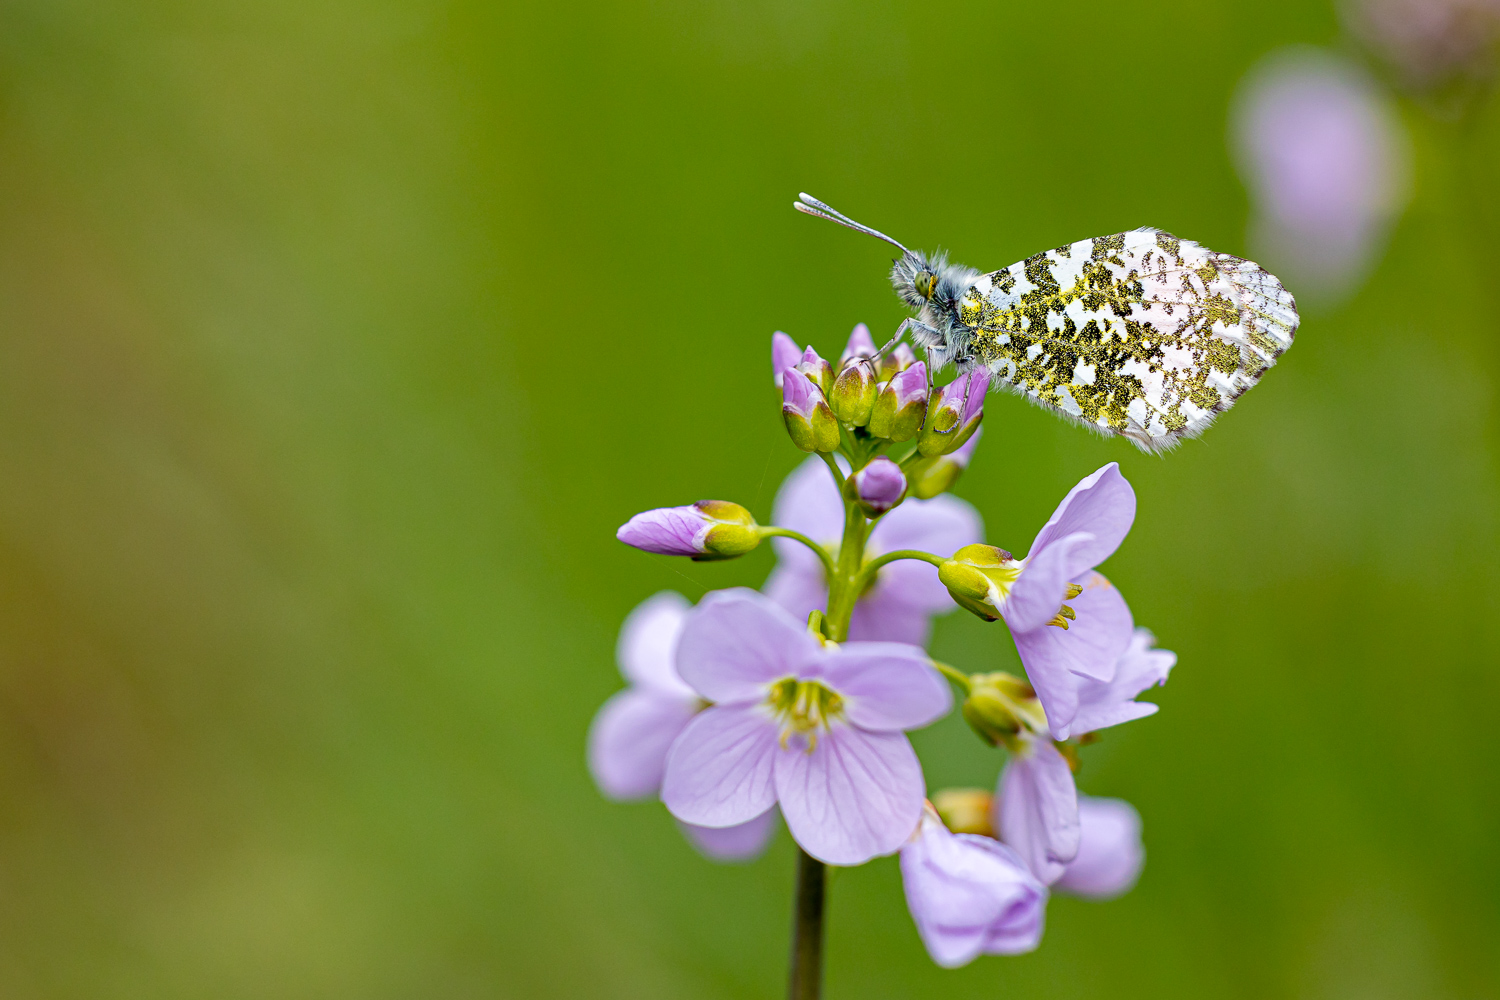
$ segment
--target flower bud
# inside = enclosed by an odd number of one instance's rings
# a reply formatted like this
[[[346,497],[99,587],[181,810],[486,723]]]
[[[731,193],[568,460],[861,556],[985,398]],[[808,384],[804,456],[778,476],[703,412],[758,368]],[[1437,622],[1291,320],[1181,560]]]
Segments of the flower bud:
[[[799,362],[802,352],[790,336],[780,331],[775,331],[772,338],[772,353],[773,375],[775,384],[778,389],[782,387],[782,374],[786,369],[795,367]]]
[[[855,326],[843,352],[840,356],[839,365],[841,370],[855,359],[874,359],[876,348],[868,328],[865,324],[861,323]]]
[[[921,499],[929,499],[951,489],[967,466],[982,434],[982,428],[977,428],[965,443],[952,453],[922,460],[911,467],[909,495]]]
[[[994,621],[1000,617],[1000,607],[1023,567],[1007,551],[977,542],[959,550],[939,567],[939,579],[949,591],[956,603],[987,621]]]
[[[926,369],[922,362],[896,374],[883,386],[875,402],[868,428],[872,435],[898,442],[911,440],[921,427],[925,415],[927,399]]]
[[[993,793],[982,789],[966,788],[941,789],[931,797],[932,805],[947,828],[953,832],[995,837],[990,814],[993,802]]]
[[[949,453],[961,446],[977,428],[983,412],[983,400],[989,386],[990,373],[982,367],[973,370],[950,383],[930,401],[918,448],[921,454],[929,457]]]
[[[899,504],[905,496],[907,485],[906,479],[897,463],[886,457],[879,455],[847,480],[854,499],[869,516],[880,516]]]
[[[1024,718],[1035,726],[1040,722],[1036,714],[1035,692],[1024,680],[1004,672],[971,676],[970,692],[961,709],[964,718],[981,738],[991,745],[1013,746],[1015,737],[1025,725]]]
[[[748,510],[737,504],[722,501],[704,500],[688,506],[655,509],[637,514],[617,531],[617,540],[648,552],[673,555],[685,555],[701,561],[731,558],[747,553],[757,547],[762,536],[761,531]]]
[[[878,392],[873,366],[866,358],[856,358],[846,365],[836,378],[829,402],[834,413],[840,420],[855,426],[863,426],[868,424]]]
[[[903,343],[898,345],[881,359],[877,375],[879,381],[888,381],[897,374],[911,367],[917,363],[915,353],[909,345]]]
[[[810,345],[805,351],[796,365],[797,370],[802,372],[825,395],[831,392],[836,374],[831,364],[819,356]]]
[[[837,448],[839,441],[839,426],[821,391],[797,369],[788,369],[797,376],[787,375],[783,381],[783,416],[789,434],[796,446],[805,451],[830,452]]]

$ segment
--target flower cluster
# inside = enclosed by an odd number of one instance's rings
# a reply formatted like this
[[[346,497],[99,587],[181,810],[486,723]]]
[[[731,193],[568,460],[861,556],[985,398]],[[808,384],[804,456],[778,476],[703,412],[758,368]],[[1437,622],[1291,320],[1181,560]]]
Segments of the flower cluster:
[[[1121,545],[1135,518],[1135,494],[1114,462],[1087,476],[1065,496],[1022,557],[985,542],[981,519],[971,506],[947,493],[975,454],[989,379],[981,369],[934,388],[925,365],[904,347],[883,355],[861,324],[835,365],[780,332],[772,338],[773,372],[790,441],[812,456],[789,476],[774,502],[774,525],[760,525],[739,505],[715,500],[643,512],[620,527],[618,539],[648,552],[704,559],[733,559],[771,537],[778,561],[762,591],[733,589],[711,592],[694,607],[673,592],[652,596],[625,620],[617,656],[628,686],[600,709],[589,736],[589,765],[604,794],[620,800],[658,796],[700,852],[718,860],[744,860],[760,854],[781,817],[799,848],[816,864],[854,865],[899,852],[907,902],[922,941],[941,966],[961,966],[981,954],[1015,954],[1037,948],[1051,891],[1105,899],[1130,889],[1143,864],[1139,815],[1124,801],[1079,796],[1074,779],[1081,753],[1100,730],[1151,714],[1157,707],[1134,698],[1166,679],[1175,659],[1135,625],[1123,596],[1097,568]],[[949,714],[957,690],[962,715],[986,745],[1004,751],[994,790],[953,789],[929,794],[909,733]],[[964,673],[924,652],[934,616],[958,608],[1007,626],[1026,674]]]

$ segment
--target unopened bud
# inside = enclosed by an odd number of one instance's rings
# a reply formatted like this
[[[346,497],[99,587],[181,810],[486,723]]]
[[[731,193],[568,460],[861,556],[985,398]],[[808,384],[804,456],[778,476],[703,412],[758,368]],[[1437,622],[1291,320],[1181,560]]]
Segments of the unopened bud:
[[[911,367],[917,363],[915,353],[907,343],[901,343],[885,355],[881,360],[877,375],[878,380],[882,382],[888,381],[897,374]]]
[[[796,446],[805,451],[831,452],[839,445],[839,425],[821,391],[797,369],[788,369],[796,375],[787,374],[783,382],[783,416],[789,435]]]
[[[1034,690],[1024,680],[1004,672],[970,676],[970,692],[962,707],[962,715],[980,737],[992,745],[1012,746],[1014,738],[1029,722],[1034,728],[1041,720]]]
[[[909,495],[921,499],[929,499],[951,489],[967,466],[982,434],[982,429],[977,429],[960,448],[950,454],[937,456],[919,461],[910,468],[910,484]]]
[[[925,456],[934,456],[954,452],[974,433],[982,417],[984,397],[989,388],[990,376],[988,370],[981,367],[963,375],[946,386],[929,403],[927,415],[918,444],[919,451]]]
[[[642,550],[659,554],[684,555],[703,561],[731,558],[747,553],[758,546],[763,534],[749,511],[737,504],[722,501],[704,500],[688,506],[656,509],[637,514],[616,532],[619,540]]]
[[[861,508],[870,516],[880,516],[896,506],[904,499],[907,487],[906,479],[897,463],[886,457],[880,455],[846,480],[848,488]]]
[[[867,359],[857,358],[846,365],[836,378],[829,403],[835,415],[841,420],[854,426],[865,426],[869,421],[878,392],[873,367]]]
[[[850,362],[857,359],[874,359],[876,348],[868,328],[865,324],[861,323],[855,326],[843,352],[840,356],[839,363],[840,370],[847,366]]]
[[[946,827],[953,832],[995,837],[990,816],[994,796],[987,790],[969,788],[942,789],[932,796],[931,802]]]
[[[796,367],[801,357],[802,351],[791,337],[783,332],[775,331],[772,338],[772,353],[773,375],[775,384],[778,389],[782,387],[783,373],[786,369]]]
[[[795,367],[825,394],[831,392],[836,374],[831,364],[820,356],[810,345],[806,349]]]
[[[1021,564],[1006,551],[993,546],[977,543],[958,550],[952,558],[939,565],[939,579],[949,591],[956,603],[987,621],[994,621],[1000,617],[1000,608],[1021,571]]]
[[[919,363],[895,375],[884,385],[876,399],[869,423],[869,431],[874,436],[897,442],[906,441],[916,436],[925,416],[927,397],[926,369],[924,363]]]

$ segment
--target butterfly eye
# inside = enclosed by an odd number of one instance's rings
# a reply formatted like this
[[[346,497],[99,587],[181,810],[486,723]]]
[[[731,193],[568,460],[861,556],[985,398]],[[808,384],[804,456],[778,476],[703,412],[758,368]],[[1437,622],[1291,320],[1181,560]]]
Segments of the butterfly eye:
[[[933,272],[923,269],[915,278],[914,285],[917,292],[925,299],[931,299],[935,289],[936,276]]]

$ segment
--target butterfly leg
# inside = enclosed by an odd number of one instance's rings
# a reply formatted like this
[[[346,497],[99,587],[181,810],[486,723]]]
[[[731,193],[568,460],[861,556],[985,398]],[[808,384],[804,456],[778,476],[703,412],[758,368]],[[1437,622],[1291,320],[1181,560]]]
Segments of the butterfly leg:
[[[908,330],[916,330],[935,338],[940,337],[940,332],[913,318],[907,318],[901,322],[892,338],[874,354],[873,360],[879,360],[902,339]]]

